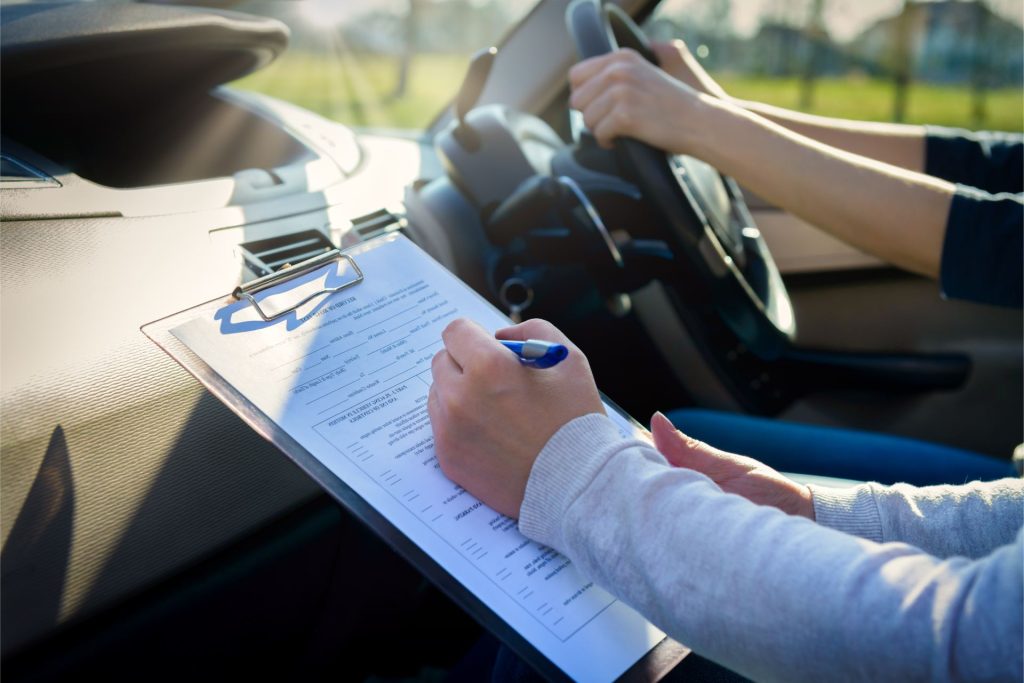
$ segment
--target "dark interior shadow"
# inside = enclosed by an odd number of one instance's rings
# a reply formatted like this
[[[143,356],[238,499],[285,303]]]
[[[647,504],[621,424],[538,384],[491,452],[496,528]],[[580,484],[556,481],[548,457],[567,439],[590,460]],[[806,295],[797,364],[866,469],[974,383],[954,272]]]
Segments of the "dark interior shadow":
[[[75,501],[73,481],[64,429],[59,425],[54,429],[35,479],[0,554],[0,591],[3,597],[0,607],[0,629],[3,633],[2,648],[4,655],[22,644],[20,634],[37,633],[54,626],[57,622],[66,579],[71,547]]]
[[[80,614],[88,614],[110,604],[112,597],[134,592],[163,577],[154,575],[150,567],[154,564],[177,572],[240,536],[251,533],[283,512],[285,506],[274,504],[273,500],[301,502],[309,499],[315,490],[303,473],[209,393],[203,392],[182,429],[178,439],[168,453],[158,474],[91,585],[79,609]]]
[[[154,681],[177,680],[202,672],[201,678],[263,676],[294,679],[298,666],[307,680],[343,680],[363,680],[352,673],[404,667],[448,657],[478,636],[478,626],[436,591],[427,591],[419,574],[317,488],[301,470],[214,397],[204,391],[146,495],[78,608],[85,618],[71,620],[53,642],[31,649],[8,669],[12,681],[64,680],[87,673],[101,678],[120,678],[161,662],[159,670],[146,673]],[[141,562],[168,565],[170,556],[183,560],[170,574],[138,581]],[[299,501],[299,506],[275,514],[267,500]],[[110,597],[134,581],[134,590],[113,605]],[[394,654],[395,641],[414,640]],[[202,547],[205,552],[188,556],[190,546]]]

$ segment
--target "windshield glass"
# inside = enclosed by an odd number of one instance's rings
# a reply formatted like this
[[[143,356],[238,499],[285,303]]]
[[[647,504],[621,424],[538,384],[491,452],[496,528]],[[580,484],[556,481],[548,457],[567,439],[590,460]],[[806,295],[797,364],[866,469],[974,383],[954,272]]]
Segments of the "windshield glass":
[[[277,18],[289,26],[291,35],[289,50],[270,66],[231,85],[237,88],[264,93],[290,102],[351,126],[383,128],[423,129],[453,97],[464,76],[470,56],[479,49],[495,44],[538,0],[283,0],[279,1],[245,1],[233,6],[233,10]]]
[[[1024,4],[1019,0],[937,0],[925,2],[909,0],[663,0],[645,24],[646,32],[655,39],[683,38],[700,61],[730,95],[820,115],[865,120],[925,123],[979,129],[1020,130],[1024,114],[1024,30]]]

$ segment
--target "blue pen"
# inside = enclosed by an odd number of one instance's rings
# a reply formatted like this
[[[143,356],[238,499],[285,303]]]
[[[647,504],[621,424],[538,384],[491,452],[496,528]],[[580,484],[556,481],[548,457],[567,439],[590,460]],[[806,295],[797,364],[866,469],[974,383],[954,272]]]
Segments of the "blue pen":
[[[544,341],[531,339],[526,341],[510,341],[500,340],[501,344],[518,355],[521,363],[539,369],[550,368],[567,358],[569,351],[565,345]]]

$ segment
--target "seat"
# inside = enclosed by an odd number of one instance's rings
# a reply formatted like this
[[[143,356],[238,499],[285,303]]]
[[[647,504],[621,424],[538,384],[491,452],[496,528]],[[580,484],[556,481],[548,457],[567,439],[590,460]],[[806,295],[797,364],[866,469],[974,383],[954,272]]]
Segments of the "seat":
[[[780,471],[890,484],[900,482],[921,486],[940,484],[959,484],[975,480],[989,480],[1018,475],[1010,462],[965,450],[909,438],[857,430],[809,425],[704,409],[679,409],[666,414],[675,426],[686,434],[723,450],[752,457]]]

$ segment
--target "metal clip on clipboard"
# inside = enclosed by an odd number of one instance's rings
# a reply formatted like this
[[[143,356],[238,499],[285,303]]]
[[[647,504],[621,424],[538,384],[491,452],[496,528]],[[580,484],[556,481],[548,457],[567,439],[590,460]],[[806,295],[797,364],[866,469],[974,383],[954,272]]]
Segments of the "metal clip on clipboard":
[[[321,296],[333,294],[363,282],[364,276],[354,258],[336,248],[292,266],[284,266],[281,270],[236,287],[232,294],[235,299],[248,301],[265,322],[270,322],[300,308],[307,303]],[[290,307],[269,315],[260,307],[255,295],[274,286],[298,277],[338,260],[345,261],[352,267],[354,278],[335,287],[326,287],[307,296]]]

